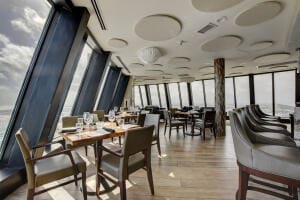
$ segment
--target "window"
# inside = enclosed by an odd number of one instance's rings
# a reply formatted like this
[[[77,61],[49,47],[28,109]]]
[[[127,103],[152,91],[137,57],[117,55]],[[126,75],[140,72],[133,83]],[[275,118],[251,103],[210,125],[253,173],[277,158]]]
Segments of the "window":
[[[5,133],[11,118],[16,101],[24,79],[28,70],[32,58],[45,24],[51,8],[50,4],[46,1],[22,0],[24,1],[11,0],[13,1],[0,1],[0,23],[2,27],[0,30],[0,94],[6,94],[4,95],[0,95],[0,147],[2,146],[2,142],[4,139]]]
[[[168,85],[169,89],[170,99],[171,107],[174,108],[181,108],[180,100],[179,96],[178,83],[169,83]]]
[[[214,107],[215,105],[215,83],[213,79],[211,80],[205,80],[204,83],[205,88],[206,98],[207,107]]]
[[[157,85],[149,85],[150,93],[151,101],[152,105],[157,106],[161,107],[160,106],[160,105],[158,93]]]
[[[66,99],[64,105],[61,115],[62,116],[67,116],[71,115],[72,109],[78,94],[81,84],[82,81],[84,77],[86,69],[88,65],[89,60],[92,52],[92,49],[86,44],[85,43],[83,50],[76,68],[70,88]]]
[[[254,83],[255,99],[255,103],[260,105],[261,109],[265,112],[269,114],[272,114],[272,90],[272,75],[270,72],[269,74],[255,75],[254,78]]]
[[[195,106],[204,107],[205,105],[204,101],[203,88],[202,81],[195,81],[191,83],[192,98],[193,102],[193,106]]]
[[[166,97],[164,84],[159,84],[159,91],[161,103],[161,107],[163,108],[167,108],[168,106],[167,107],[167,102]]]
[[[139,88],[139,86],[134,86],[134,104],[135,106],[139,106],[141,109],[142,105],[141,98]]]
[[[147,97],[146,90],[145,86],[140,86],[141,94],[142,98],[142,102],[144,107],[148,105]]]
[[[240,77],[236,77],[234,78],[235,84],[236,96],[236,100],[237,108],[243,107],[250,104],[250,100],[249,77],[247,76],[244,76]]]
[[[226,112],[231,110],[235,108],[234,90],[233,82],[233,78],[226,78],[225,81],[225,98],[226,108]]]
[[[295,104],[295,71],[286,71],[288,72],[284,72],[274,73],[274,78],[275,108],[275,115],[280,116],[288,117],[290,112],[291,114],[294,110]]]
[[[180,88],[180,92],[182,105],[184,108],[184,106],[188,106],[190,105],[189,102],[189,98],[187,84],[186,82],[182,82],[180,83],[179,84]]]

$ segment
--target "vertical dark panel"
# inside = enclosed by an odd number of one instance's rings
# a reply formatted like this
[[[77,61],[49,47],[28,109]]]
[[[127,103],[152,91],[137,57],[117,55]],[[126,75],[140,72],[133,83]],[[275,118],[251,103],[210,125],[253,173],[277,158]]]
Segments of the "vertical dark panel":
[[[97,98],[98,90],[101,79],[102,76],[104,71],[108,56],[108,53],[102,52],[100,52],[93,50],[89,63],[87,67],[87,70],[82,83],[81,86],[80,90],[77,97],[76,102],[73,108],[72,114],[75,115],[82,115],[84,111],[85,112],[92,112]]]
[[[274,84],[275,86],[274,81],[274,71],[272,74],[272,114],[275,115],[275,91]]]
[[[226,122],[225,102],[225,61],[223,58],[219,58],[214,60],[215,76],[215,98],[216,118],[216,132],[218,136],[225,136],[226,134],[226,126],[225,122]]]
[[[167,104],[169,109],[172,108],[171,101],[170,102],[170,97],[169,88],[167,83],[164,83],[166,96],[167,100]]]
[[[147,105],[152,105],[152,100],[150,96],[151,96],[149,85],[145,85],[146,95],[148,104],[147,102]]]
[[[117,82],[119,78],[119,76],[121,69],[116,67],[111,66],[107,75],[107,78],[105,83],[103,83],[104,85],[101,96],[100,97],[99,103],[97,107],[98,110],[103,110],[106,112],[108,112],[110,108],[111,103],[113,99],[113,94],[115,90]]]
[[[253,74],[250,74],[249,77],[249,85],[250,89],[249,87],[250,91],[249,89],[250,95],[250,104],[255,104],[255,97],[254,82],[254,78]]]
[[[188,95],[189,101],[189,105],[193,105],[192,100],[192,96],[191,83],[189,82],[187,83]]]
[[[204,103],[205,105],[203,106],[207,107],[206,96],[206,92],[204,82],[204,80],[202,80],[202,86],[204,99]]]
[[[295,94],[296,98],[296,106],[299,107],[300,105],[300,73],[296,73],[296,96]]]
[[[33,145],[36,145],[40,140],[43,134],[44,138],[47,138],[52,124],[58,111],[59,104],[62,102],[62,96],[66,88],[68,88],[66,83],[70,84],[70,81],[66,80],[75,72],[72,69],[74,61],[82,40],[88,20],[89,15],[86,9],[79,8],[72,12],[61,9],[56,10],[50,27],[40,51],[27,87],[14,125],[11,134],[16,132],[21,127],[25,128]],[[21,153],[14,137],[10,137],[9,144],[13,150],[5,152],[4,159],[8,159],[8,166],[23,166],[23,161]]]
[[[236,90],[235,77],[233,77],[232,80],[233,80],[233,84],[234,96],[234,100],[235,108],[237,108],[237,101],[236,94]]]
[[[123,74],[121,74],[118,84],[116,89],[115,94],[113,98],[113,100],[111,104],[110,109],[116,106],[116,107],[120,107],[122,103],[127,87],[128,86],[129,76],[127,76]]]

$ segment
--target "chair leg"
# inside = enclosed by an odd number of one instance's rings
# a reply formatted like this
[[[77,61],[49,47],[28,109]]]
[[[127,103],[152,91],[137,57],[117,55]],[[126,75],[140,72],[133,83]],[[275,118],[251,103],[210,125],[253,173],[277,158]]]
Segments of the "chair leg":
[[[164,136],[166,134],[167,124],[165,124],[164,132]]]
[[[98,195],[100,191],[101,184],[101,180],[102,176],[98,174],[102,174],[104,172],[100,169],[98,169],[96,175],[96,194]]]
[[[170,125],[169,128],[169,140],[171,136],[171,131],[172,127]]]
[[[246,200],[247,188],[248,186],[249,174],[245,172],[241,169],[239,169],[239,183],[238,196],[238,200]]]
[[[161,157],[161,150],[160,143],[160,139],[158,137],[156,140],[158,152]]]
[[[96,144],[93,144],[94,153],[95,161],[97,157],[97,155]]]
[[[154,190],[153,179],[151,166],[147,166],[147,173],[148,181],[150,189],[152,195],[154,195]]]
[[[85,150],[85,153],[87,157],[88,155],[88,151],[87,146],[84,146]]]
[[[205,126],[203,129],[203,140],[205,140]]]
[[[292,196],[293,194],[293,199],[298,200],[298,188],[293,186],[292,189],[292,194],[293,192]]]
[[[83,196],[84,200],[87,200],[87,194],[86,179],[86,172],[82,172],[82,191],[83,189],[82,193],[83,191]]]
[[[121,136],[119,136],[119,144],[121,147]]]
[[[215,127],[213,127],[214,138],[216,139],[216,134]]]
[[[185,139],[185,126],[183,124],[183,133]]]
[[[119,182],[120,192],[120,196],[121,200],[126,200],[126,180],[121,181]]]
[[[34,198],[34,190],[35,192],[34,188],[30,188],[32,189],[28,189],[27,192],[27,200],[33,200]]]
[[[78,179],[76,174],[74,176],[75,184],[76,188],[78,185]]]

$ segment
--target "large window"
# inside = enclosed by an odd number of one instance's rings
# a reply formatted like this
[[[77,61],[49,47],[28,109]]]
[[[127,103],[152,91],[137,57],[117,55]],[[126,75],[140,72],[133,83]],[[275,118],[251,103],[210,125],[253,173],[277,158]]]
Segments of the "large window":
[[[234,90],[233,79],[234,78],[226,78],[225,81],[225,98],[226,108],[226,112],[231,110],[235,108]]]
[[[243,76],[239,77],[235,77],[234,79],[235,83],[236,99],[236,102],[237,108],[243,107],[250,104],[250,100],[249,77],[247,76]]]
[[[161,103],[161,107],[164,108],[168,108],[167,106],[167,102],[166,97],[164,84],[159,84],[159,91]]]
[[[79,61],[69,90],[68,93],[67,97],[65,101],[64,106],[62,111],[61,116],[66,116],[71,115],[72,109],[78,93],[80,88],[81,83],[84,77],[87,66],[92,52],[92,50],[89,46],[88,44],[85,44]]]
[[[145,86],[140,86],[141,94],[142,98],[142,102],[144,107],[148,105],[147,94],[146,95],[146,90]]]
[[[275,96],[275,115],[288,117],[287,116],[294,111],[295,103],[295,71],[286,71],[288,72],[284,72],[274,73],[274,86],[275,92],[274,90]]]
[[[140,108],[143,107],[142,105],[140,93],[139,88],[139,86],[134,86],[133,90],[134,92],[134,104],[135,106],[139,106]]]
[[[158,91],[157,85],[149,85],[150,93],[151,101],[152,105],[157,106],[161,107],[160,106]]]
[[[0,22],[1,26],[0,31],[0,103],[0,148],[8,125],[20,90],[27,71],[29,67],[35,49],[37,45],[51,7],[50,6],[47,1],[25,0],[21,1],[17,0],[12,0],[8,1],[0,1]]]
[[[254,78],[254,83],[255,99],[255,103],[260,105],[261,109],[265,112],[269,114],[272,114],[272,90],[272,75],[270,72],[269,74],[255,75]]]
[[[179,96],[178,83],[169,83],[168,85],[169,89],[170,99],[171,107],[174,108],[181,108],[180,100]]]
[[[205,89],[206,99],[207,107],[214,107],[215,105],[215,83],[213,79],[211,80],[205,80],[204,83]]]
[[[180,82],[179,84],[180,88],[180,92],[181,98],[182,106],[187,106],[191,105],[189,103],[189,98],[187,84],[186,82]]]
[[[195,81],[191,83],[192,97],[193,102],[193,106],[195,106],[204,107],[205,105],[204,101],[203,88],[202,81]]]

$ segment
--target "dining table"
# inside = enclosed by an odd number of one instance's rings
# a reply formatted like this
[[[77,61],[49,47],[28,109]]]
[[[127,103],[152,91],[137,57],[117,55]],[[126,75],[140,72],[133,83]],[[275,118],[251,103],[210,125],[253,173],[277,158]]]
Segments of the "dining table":
[[[71,148],[74,148],[94,143],[96,146],[96,176],[98,175],[99,170],[101,162],[102,154],[102,152],[103,140],[115,137],[122,136],[126,134],[126,130],[139,127],[138,125],[132,124],[126,124],[122,126],[124,127],[120,127],[114,122],[105,122],[102,128],[97,129],[94,125],[88,128],[86,128],[80,132],[65,132],[61,133],[62,138],[65,140],[66,144],[70,145]],[[96,187],[96,191],[87,191],[88,195],[96,195],[99,197],[99,195],[104,192],[99,191],[98,187]],[[106,192],[110,191],[111,188],[109,188],[107,183],[102,183],[104,187]],[[99,186],[100,183],[97,182],[98,179],[96,178],[96,186]]]
[[[191,126],[191,130],[190,132],[186,132],[185,135],[194,136],[199,136],[202,134],[200,133],[195,134],[194,129],[194,119],[195,115],[200,115],[201,117],[201,112],[193,110],[189,111],[177,111],[176,110],[175,115],[183,116],[187,118],[187,120],[190,116],[192,124]]]

